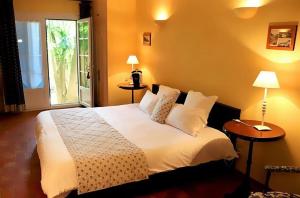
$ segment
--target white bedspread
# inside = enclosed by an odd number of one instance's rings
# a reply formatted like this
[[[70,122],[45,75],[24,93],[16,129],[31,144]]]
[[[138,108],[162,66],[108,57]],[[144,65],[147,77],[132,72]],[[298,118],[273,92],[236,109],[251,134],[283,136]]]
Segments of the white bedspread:
[[[215,129],[207,127],[202,130],[200,135],[196,138],[186,134],[179,130],[168,125],[163,125],[152,121],[149,116],[140,110],[136,104],[107,107],[94,108],[95,111],[105,119],[108,123],[122,134],[129,140],[144,151],[148,162],[149,170],[152,174],[175,169],[181,167],[196,165],[216,160],[225,159],[232,159],[237,156],[229,139],[221,132]],[[40,160],[42,177],[41,182],[43,191],[49,197],[54,197],[77,188],[77,184],[76,171],[74,163],[58,132],[49,112],[46,111],[39,114],[37,118],[36,138],[37,144],[37,149]]]

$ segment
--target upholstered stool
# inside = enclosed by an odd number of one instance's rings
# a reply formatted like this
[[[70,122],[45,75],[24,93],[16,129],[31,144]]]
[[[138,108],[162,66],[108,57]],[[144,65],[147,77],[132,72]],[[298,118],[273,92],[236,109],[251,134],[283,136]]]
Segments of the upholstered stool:
[[[283,192],[272,191],[268,192],[267,191],[269,188],[269,182],[271,175],[273,172],[288,173],[300,173],[300,167],[286,166],[265,166],[266,174],[266,179],[264,188],[264,192],[252,192],[249,197],[250,198],[300,198],[300,195],[291,193]]]

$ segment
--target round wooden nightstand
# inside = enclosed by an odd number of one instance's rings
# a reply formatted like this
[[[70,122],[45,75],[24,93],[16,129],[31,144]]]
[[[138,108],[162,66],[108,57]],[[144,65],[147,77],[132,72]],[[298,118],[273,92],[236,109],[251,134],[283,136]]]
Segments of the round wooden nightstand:
[[[233,137],[233,139],[239,138],[244,140],[249,141],[248,157],[247,161],[246,174],[245,179],[242,185],[238,187],[238,189],[230,196],[225,196],[228,197],[244,197],[248,195],[250,191],[250,175],[252,160],[253,146],[254,142],[269,142],[278,140],[284,137],[285,135],[285,131],[281,128],[280,127],[270,123],[265,123],[265,125],[270,127],[273,130],[265,131],[260,131],[252,127],[255,125],[259,125],[261,123],[260,121],[252,120],[243,120],[241,121],[247,124],[245,124],[238,122],[231,120],[233,121],[229,121],[224,124],[223,129],[229,136]]]
[[[148,86],[144,84],[140,84],[139,86],[134,86],[134,84],[126,83],[121,83],[117,85],[119,86],[118,87],[125,90],[131,90],[132,92],[132,103],[134,103],[134,90],[139,90],[144,89]]]
[[[229,121],[225,123],[223,127],[224,131],[239,138],[249,141],[260,142],[265,142],[274,141],[280,139],[285,136],[285,132],[283,129],[276,125],[269,123],[265,123],[265,125],[270,127],[273,130],[267,131],[261,131],[254,129],[256,128],[250,127],[252,126],[261,124],[261,122],[260,121],[250,120],[242,120],[242,122],[244,122],[250,125],[252,125],[250,126],[245,125],[245,124],[234,121]]]

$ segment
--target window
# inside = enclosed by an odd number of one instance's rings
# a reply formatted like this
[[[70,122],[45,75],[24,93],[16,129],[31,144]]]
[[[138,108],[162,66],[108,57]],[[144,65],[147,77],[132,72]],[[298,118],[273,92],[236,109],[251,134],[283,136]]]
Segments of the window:
[[[38,22],[16,22],[16,28],[18,45],[22,76],[23,84],[24,89],[32,89],[43,88],[44,86],[42,55],[41,42],[40,23]]]

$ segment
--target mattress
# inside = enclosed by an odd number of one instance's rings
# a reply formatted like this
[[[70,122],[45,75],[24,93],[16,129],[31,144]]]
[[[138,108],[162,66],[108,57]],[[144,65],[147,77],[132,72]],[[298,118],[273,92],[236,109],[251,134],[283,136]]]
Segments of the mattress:
[[[95,112],[130,141],[143,150],[146,157],[150,174],[158,173],[173,170],[181,167],[192,166],[217,160],[225,159],[229,160],[238,157],[229,138],[223,133],[215,129],[209,127],[203,128],[197,137],[191,136],[171,126],[164,124],[160,124],[152,121],[149,116],[138,108],[138,104],[125,105],[105,107],[93,108]],[[36,134],[37,149],[40,160],[41,170],[41,183],[43,191],[49,197],[54,197],[64,195],[72,190],[77,189],[77,182],[76,171],[74,162],[63,141],[53,121],[49,111],[43,111],[37,117]]]

